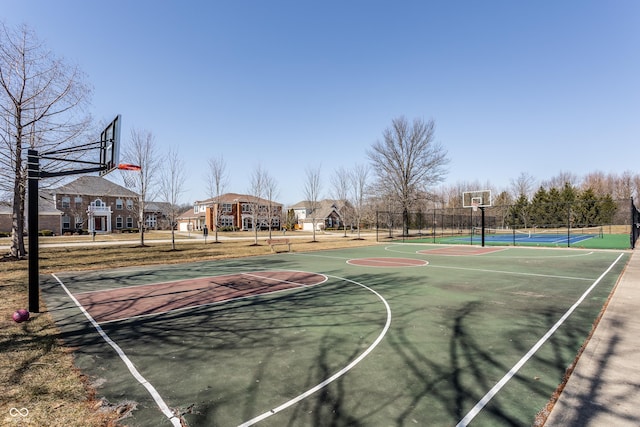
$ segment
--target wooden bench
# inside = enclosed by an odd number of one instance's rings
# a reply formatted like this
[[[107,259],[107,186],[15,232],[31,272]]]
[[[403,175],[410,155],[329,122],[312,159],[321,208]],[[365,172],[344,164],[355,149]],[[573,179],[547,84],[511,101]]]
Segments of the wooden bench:
[[[291,249],[291,243],[289,239],[284,238],[281,238],[277,239],[267,239],[266,241],[270,246],[272,251],[275,252],[275,246],[280,245],[284,245],[288,246],[288,250],[290,253]]]

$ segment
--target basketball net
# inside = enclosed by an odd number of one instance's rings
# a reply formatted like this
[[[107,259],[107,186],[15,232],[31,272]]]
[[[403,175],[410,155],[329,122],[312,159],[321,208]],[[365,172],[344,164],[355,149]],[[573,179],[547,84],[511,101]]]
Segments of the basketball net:
[[[479,207],[479,203],[476,201],[472,201],[471,205],[473,212],[477,212]]]
[[[131,190],[135,189],[137,185],[137,181],[141,170],[140,166],[129,164],[119,164],[118,167],[126,187]]]

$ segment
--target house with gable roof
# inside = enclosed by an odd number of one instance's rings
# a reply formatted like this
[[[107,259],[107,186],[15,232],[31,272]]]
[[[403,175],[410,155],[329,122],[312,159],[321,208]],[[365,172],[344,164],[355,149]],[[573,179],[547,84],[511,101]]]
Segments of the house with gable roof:
[[[39,231],[49,230],[58,236],[62,234],[103,233],[137,230],[138,226],[138,215],[139,197],[137,193],[104,178],[97,176],[85,175],[59,187],[41,190],[39,200]],[[146,229],[168,229],[170,225],[166,214],[168,210],[167,203],[159,202],[146,202],[144,216]],[[0,232],[10,233],[12,225],[12,206],[8,203],[0,204]]]
[[[208,230],[215,230],[216,225],[220,229],[254,230],[254,224],[260,229],[266,229],[279,230],[281,226],[283,205],[277,202],[255,197],[250,195],[234,193],[226,193],[217,197],[195,202],[193,208],[185,212],[178,217],[178,230],[183,231],[201,230],[206,226]]]
[[[294,212],[299,227],[305,231],[313,231],[314,218],[316,225],[316,231],[323,230],[327,228],[337,228],[343,226],[343,221],[340,212],[342,205],[338,200],[325,199],[317,202],[317,206],[315,210],[311,209],[312,203],[305,200],[297,203],[290,207]]]
[[[56,209],[62,212],[61,219],[61,233],[77,233],[86,232],[107,233],[137,228],[137,216],[139,200],[138,194],[128,189],[102,177],[85,175],[78,178],[71,182],[56,188],[46,190]]]
[[[61,222],[60,220],[62,212],[56,209],[50,199],[48,199],[44,193],[40,193],[38,210],[39,220],[39,231],[43,231],[46,230],[54,234],[60,235],[61,231],[60,226]],[[12,229],[13,217],[13,209],[11,204],[2,202],[0,204],[0,233],[10,233]],[[25,225],[28,231],[28,224]]]

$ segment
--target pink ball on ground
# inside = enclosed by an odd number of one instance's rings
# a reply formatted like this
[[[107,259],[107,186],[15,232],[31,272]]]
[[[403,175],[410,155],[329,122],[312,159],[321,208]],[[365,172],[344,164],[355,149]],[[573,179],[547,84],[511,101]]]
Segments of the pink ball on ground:
[[[15,322],[20,323],[25,321],[29,319],[30,315],[29,311],[25,309],[20,309],[14,312],[12,317]]]

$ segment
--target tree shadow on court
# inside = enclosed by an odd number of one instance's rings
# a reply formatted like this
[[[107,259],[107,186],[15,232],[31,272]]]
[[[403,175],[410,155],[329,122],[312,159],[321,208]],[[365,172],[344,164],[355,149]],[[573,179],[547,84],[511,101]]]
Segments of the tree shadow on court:
[[[294,426],[300,425],[303,419],[305,425],[324,426],[351,426],[356,427],[366,425],[351,413],[345,402],[349,401],[349,393],[342,378],[319,390],[313,398],[303,400],[282,415],[285,420],[281,425]],[[311,387],[335,374],[336,367],[333,354],[340,345],[332,334],[326,333],[318,344],[318,353],[313,367],[306,374],[305,387]],[[366,344],[362,338],[350,353],[348,359],[354,359],[359,355],[358,349]]]
[[[514,337],[509,344],[512,348],[507,356],[493,348],[491,340],[485,340],[478,330],[478,314],[484,314],[488,308],[481,303],[472,301],[463,305],[451,313],[450,318],[442,321],[447,325],[441,332],[449,335],[447,352],[419,346],[400,320],[389,337],[389,342],[416,380],[411,389],[411,401],[396,418],[396,425],[407,425],[414,416],[415,409],[424,406],[433,405],[433,399],[448,413],[448,420],[437,420],[452,425],[463,419],[468,412],[513,366],[531,347],[539,337],[536,333],[535,340],[519,341],[516,337],[531,335],[531,327],[518,325],[506,335]],[[533,396],[537,396],[536,400],[542,402],[549,398],[552,389],[535,378],[524,376],[522,372],[517,372],[510,381],[509,390],[497,395],[482,408],[482,418],[491,425],[517,426],[533,423],[536,410],[541,408],[530,407]],[[557,354],[555,359],[535,360],[540,357],[536,352],[532,363],[547,365],[547,372],[561,374],[567,365],[567,358],[557,346],[565,347],[567,338],[558,343],[549,343],[554,349],[550,354]],[[577,342],[585,336],[568,331],[571,339]],[[558,317],[551,313],[543,313],[549,322]],[[516,395],[510,394],[513,390],[518,390]],[[445,342],[438,340],[436,346]]]
[[[352,282],[333,278],[322,285],[101,324],[105,333],[119,345],[171,406],[175,407],[191,425],[235,425],[269,411],[325,380],[359,356],[379,335],[387,318],[382,300]],[[362,425],[454,425],[479,401],[548,328],[558,320],[559,311],[523,301],[521,307],[498,310],[479,299],[455,297],[447,306],[439,306],[427,289],[428,273],[422,273],[419,279],[393,272],[352,274],[348,279],[371,287],[384,296],[393,311],[391,328],[378,347],[352,371],[305,399],[259,425],[357,426]],[[132,381],[121,360],[72,303],[65,303],[53,311],[61,327],[61,338],[77,352],[81,368],[94,378],[120,375]],[[529,405],[532,396],[543,401],[551,395],[548,385],[517,373],[512,380],[529,402],[522,403],[522,395],[501,395],[484,407],[482,417],[493,425],[517,426],[534,422],[511,405]],[[68,282],[81,281],[87,290],[150,283],[174,280],[186,270],[184,266],[129,270],[110,276],[67,275]],[[586,335],[580,328],[570,327],[548,340],[552,350],[534,355],[531,363],[547,367],[550,374],[565,371],[570,346],[580,345]],[[147,404],[138,406],[132,425],[156,425],[150,415],[158,412],[143,387],[109,382],[99,392],[124,395]],[[190,265],[189,275],[196,277],[259,269],[253,259]],[[508,330],[498,332],[502,347],[496,348],[490,332],[480,330],[481,318],[505,316]],[[292,264],[273,257],[262,268],[292,268]],[[126,309],[131,302],[122,300],[114,311]],[[587,312],[575,322],[590,323]],[[182,292],[174,292],[172,299],[186,298]],[[528,316],[538,325],[519,321]],[[466,290],[458,287],[451,292],[463,294]]]
[[[483,343],[477,341],[468,325],[473,322],[472,318],[479,305],[471,301],[453,313],[450,328],[445,334],[450,334],[448,349],[440,354],[438,350],[418,347],[403,326],[396,327],[390,337],[389,342],[416,380],[411,388],[411,401],[395,419],[395,425],[407,425],[415,415],[414,411],[422,405],[433,405],[433,399],[447,412],[448,423],[452,425],[464,417],[465,408],[469,409],[482,396],[471,390],[470,382],[473,382],[472,390],[489,390],[497,381],[492,371],[506,372],[510,369],[489,351]],[[512,418],[498,408],[493,408],[494,415],[504,425],[522,425],[519,421]],[[441,418],[433,423],[445,421]]]
[[[173,366],[165,371],[167,378],[157,375],[158,384],[172,384],[169,374],[178,378],[190,378],[191,383],[182,387],[174,381],[171,393],[185,407],[196,405],[193,413],[184,416],[196,420],[195,425],[227,425],[231,417],[244,414],[244,419],[233,419],[231,423],[237,423],[268,409],[269,395],[284,396],[295,395],[319,383],[357,356],[362,346],[373,341],[384,322],[380,318],[381,303],[358,287],[336,280],[318,286],[171,312],[159,315],[101,324],[101,329],[118,344],[144,373],[164,364]],[[71,306],[57,309],[62,331],[60,337],[86,360],[82,367],[95,377],[109,372],[122,372],[118,358],[90,324]],[[321,418],[336,422],[314,425],[357,425],[343,406],[343,391],[339,385],[318,393],[309,403],[315,422]],[[145,282],[151,272],[132,273],[127,279],[128,283]],[[354,309],[353,291],[364,294]],[[358,332],[358,344],[350,341],[354,331]],[[295,411],[290,425],[295,425],[300,415]],[[136,401],[148,399],[140,389]],[[204,396],[225,395],[222,399],[211,399]],[[125,307],[128,301],[120,301],[120,308]],[[95,276],[96,288],[102,279]],[[174,366],[174,357],[179,359],[179,366]],[[292,355],[290,349],[299,349]],[[294,366],[302,361],[303,367]]]

